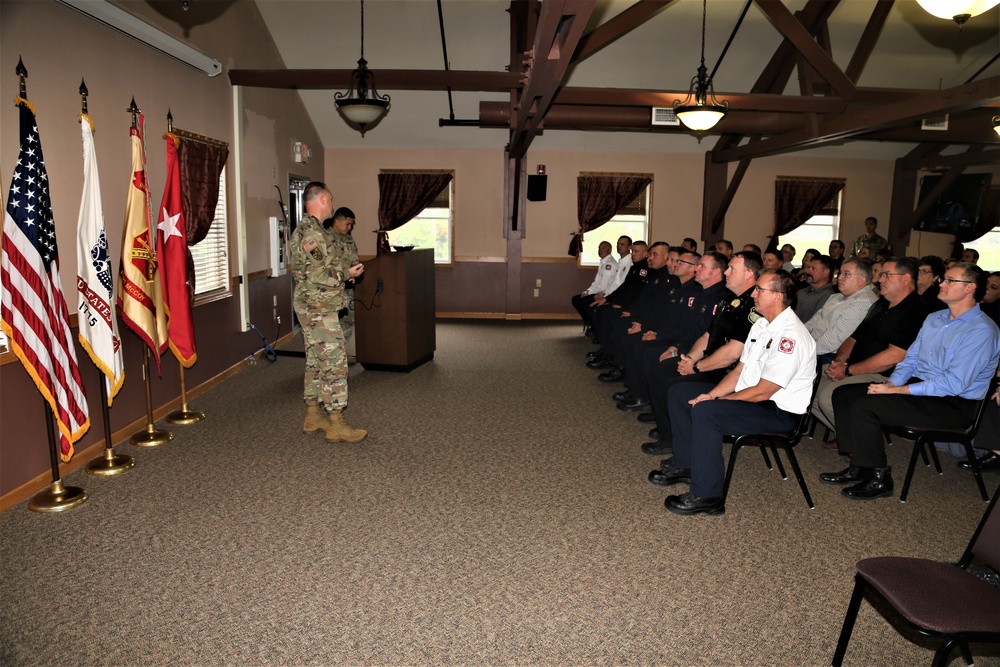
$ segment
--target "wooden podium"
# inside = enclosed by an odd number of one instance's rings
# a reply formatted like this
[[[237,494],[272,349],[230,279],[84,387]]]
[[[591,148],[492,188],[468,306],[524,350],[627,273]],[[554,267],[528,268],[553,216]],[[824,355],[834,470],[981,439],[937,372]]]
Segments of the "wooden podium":
[[[365,262],[364,277],[355,288],[356,358],[365,368],[375,370],[408,371],[433,358],[436,345],[435,330],[435,294],[434,249],[418,249],[406,252],[391,252]]]

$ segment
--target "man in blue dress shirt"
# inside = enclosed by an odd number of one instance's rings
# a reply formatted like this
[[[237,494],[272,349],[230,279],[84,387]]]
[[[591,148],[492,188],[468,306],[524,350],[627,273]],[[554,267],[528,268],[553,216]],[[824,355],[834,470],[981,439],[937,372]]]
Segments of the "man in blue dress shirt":
[[[985,291],[987,274],[974,264],[961,263],[947,270],[938,296],[948,308],[929,314],[904,359],[885,383],[859,384],[839,388],[833,392],[834,418],[841,450],[851,456],[851,465],[842,471],[820,474],[821,481],[833,484],[853,484],[841,491],[847,498],[868,499],[892,495],[893,484],[883,444],[882,427],[904,425],[920,427],[963,428],[973,420],[977,401],[985,396],[1000,359],[1000,331],[995,323],[981,311],[978,303]]]

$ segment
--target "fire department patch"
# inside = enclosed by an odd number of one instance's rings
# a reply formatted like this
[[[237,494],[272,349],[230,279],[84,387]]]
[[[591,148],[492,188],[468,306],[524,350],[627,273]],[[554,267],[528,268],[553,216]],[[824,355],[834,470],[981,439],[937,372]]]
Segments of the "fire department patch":
[[[645,277],[647,274],[647,270],[645,269],[641,269],[639,273],[639,274],[641,277]]]
[[[610,264],[606,264],[605,266],[604,264],[604,270],[609,271],[610,271],[612,267],[611,266]]]
[[[795,341],[791,339],[783,337],[780,341],[778,347],[779,351],[788,354],[790,354],[794,351]]]

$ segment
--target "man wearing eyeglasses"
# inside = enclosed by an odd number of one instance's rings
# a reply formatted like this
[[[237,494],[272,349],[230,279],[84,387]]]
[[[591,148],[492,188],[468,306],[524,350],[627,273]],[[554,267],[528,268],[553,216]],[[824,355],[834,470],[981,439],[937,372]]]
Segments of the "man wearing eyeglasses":
[[[690,482],[690,492],[668,496],[664,505],[672,512],[684,515],[703,513],[717,515],[725,512],[723,493],[725,472],[722,454],[723,436],[745,433],[790,432],[808,408],[815,376],[815,343],[803,324],[789,307],[794,296],[795,280],[784,270],[762,270],[753,293],[756,310],[763,316],[754,323],[739,362],[718,384],[684,383],[671,388],[668,400],[670,419],[673,431],[673,458],[665,460],[660,469],[650,472],[649,481],[664,486]]]
[[[893,495],[893,482],[884,449],[882,427],[904,425],[919,427],[963,428],[973,421],[977,401],[985,396],[1000,359],[1000,328],[980,310],[978,303],[985,291],[986,273],[974,264],[960,263],[946,272],[939,295],[948,308],[929,315],[903,359],[886,382],[842,387],[833,393],[834,415],[841,451],[851,456],[851,466],[838,472],[824,473],[819,477],[826,483],[851,485],[841,490],[844,496],[854,499],[869,499]]]
[[[835,389],[852,384],[883,382],[903,358],[919,332],[928,311],[916,291],[917,264],[912,258],[896,257],[886,262],[879,278],[880,297],[851,335],[838,348],[831,363],[824,368],[811,413],[831,431],[835,431],[833,401],[832,397]],[[823,445],[830,449],[837,449],[836,439]]]

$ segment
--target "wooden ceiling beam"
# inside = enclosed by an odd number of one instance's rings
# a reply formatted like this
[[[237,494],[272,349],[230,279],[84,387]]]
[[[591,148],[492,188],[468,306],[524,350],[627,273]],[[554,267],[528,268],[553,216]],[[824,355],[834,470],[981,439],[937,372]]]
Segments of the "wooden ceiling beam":
[[[713,159],[720,161],[732,161],[747,157],[757,157],[797,151],[885,130],[906,121],[943,113],[951,113],[974,108],[1000,100],[1000,75],[939,91],[928,93],[880,107],[850,112],[843,115],[829,118],[820,124],[818,131],[798,130],[764,140],[753,146],[742,146],[713,153]]]
[[[831,87],[843,98],[851,100],[855,91],[855,86],[844,74],[829,55],[813,37],[809,30],[796,18],[780,0],[755,0],[755,2],[776,29],[794,45],[796,49]]]
[[[449,86],[453,90],[485,92],[507,92],[520,84],[517,72],[502,72],[447,70],[416,70],[380,69],[373,70],[378,90],[446,90]],[[332,70],[310,69],[284,70],[260,70],[232,69],[228,73],[231,84],[252,87],[298,89],[346,89],[350,83],[353,70]]]
[[[676,0],[640,0],[582,37],[572,58],[571,64],[578,64],[656,16]]]
[[[671,90],[663,91],[627,89],[580,87],[564,87],[557,92],[554,100],[555,104],[571,104],[613,106],[671,107],[674,100],[682,100],[687,97],[689,90]],[[731,109],[749,111],[757,110],[766,111],[836,113],[843,111],[847,104],[841,99],[836,97],[826,98],[820,97],[733,93],[716,93],[717,98],[728,102]]]
[[[858,43],[846,70],[845,76],[856,85],[880,37],[886,21],[893,6],[895,0],[879,0],[873,9],[872,14]]]
[[[596,0],[548,0],[542,4],[529,64],[524,74],[525,81],[517,102],[509,152],[512,157],[524,156],[533,138],[541,131],[540,125],[553,101],[556,92],[565,77],[573,55],[596,5]]]

